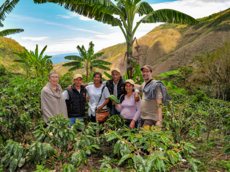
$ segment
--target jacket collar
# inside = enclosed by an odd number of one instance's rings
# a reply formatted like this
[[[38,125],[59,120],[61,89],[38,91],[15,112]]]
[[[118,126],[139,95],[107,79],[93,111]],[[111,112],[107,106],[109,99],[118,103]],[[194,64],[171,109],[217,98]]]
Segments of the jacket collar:
[[[78,92],[77,90],[74,86],[74,85],[73,83],[71,88],[74,90]],[[83,91],[81,90],[85,89],[85,87],[81,85],[80,90]]]

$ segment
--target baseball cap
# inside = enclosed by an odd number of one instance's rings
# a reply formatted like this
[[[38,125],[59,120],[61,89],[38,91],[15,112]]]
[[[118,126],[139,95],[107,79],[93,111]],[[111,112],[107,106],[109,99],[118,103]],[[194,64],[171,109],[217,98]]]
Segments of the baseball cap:
[[[132,79],[128,79],[128,81],[127,79],[125,83],[129,83],[134,86],[134,81]]]
[[[80,78],[79,77],[83,79],[82,75],[80,74],[75,74],[73,78],[74,79]]]
[[[116,71],[121,74],[120,69],[118,68],[113,68],[111,71],[111,72]]]
[[[145,65],[141,68],[141,72],[143,69],[146,69],[150,71],[151,73],[153,71],[151,66],[149,65]]]

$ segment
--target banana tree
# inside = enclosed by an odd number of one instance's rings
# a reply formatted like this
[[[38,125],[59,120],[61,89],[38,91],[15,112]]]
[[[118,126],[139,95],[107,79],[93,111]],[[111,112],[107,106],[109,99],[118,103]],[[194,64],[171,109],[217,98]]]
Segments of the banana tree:
[[[20,0],[15,0],[9,1],[11,0],[6,0],[0,7],[0,27],[1,27],[5,26],[2,23],[2,21],[4,21],[6,17],[6,14],[8,14],[12,11],[15,6],[19,1]],[[22,29],[8,29],[0,31],[0,37],[6,36],[12,34],[21,32],[25,31]]]
[[[114,26],[118,26],[121,30],[126,40],[127,50],[126,54],[127,58],[127,70],[128,78],[132,78],[132,68],[131,64],[133,44],[134,36],[138,28],[141,23],[149,23],[164,22],[173,23],[192,24],[196,24],[199,22],[192,17],[188,15],[178,11],[170,9],[163,9],[154,11],[150,4],[146,2],[139,0],[115,0],[116,4],[113,3],[112,0],[34,0],[35,3],[43,3],[50,2],[58,4],[65,7],[66,9],[95,20]],[[136,15],[143,16],[134,26],[134,20]]]
[[[83,44],[81,48],[78,44],[77,48],[79,52],[80,56],[74,55],[66,56],[65,59],[71,60],[73,61],[64,64],[63,66],[74,66],[68,70],[71,71],[78,69],[82,69],[85,68],[86,72],[86,79],[88,82],[89,69],[92,73],[93,69],[93,68],[97,68],[105,70],[110,70],[110,68],[105,65],[111,65],[111,63],[103,60],[97,59],[100,57],[104,54],[104,52],[96,53],[94,55],[94,45],[91,40],[91,42],[89,44],[89,48],[86,52],[86,50]]]
[[[36,77],[44,77],[44,72],[48,72],[49,69],[50,71],[50,66],[46,63],[51,63],[49,59],[53,57],[45,55],[44,57],[44,53],[47,47],[46,45],[42,50],[40,54],[39,55],[38,49],[38,45],[36,45],[36,48],[34,52],[32,51],[29,52],[24,46],[24,53],[13,52],[21,59],[17,60],[14,60],[14,62],[17,62],[25,64],[27,73],[28,75],[28,70],[31,69],[33,69],[35,71]],[[49,66],[48,69],[45,67]]]

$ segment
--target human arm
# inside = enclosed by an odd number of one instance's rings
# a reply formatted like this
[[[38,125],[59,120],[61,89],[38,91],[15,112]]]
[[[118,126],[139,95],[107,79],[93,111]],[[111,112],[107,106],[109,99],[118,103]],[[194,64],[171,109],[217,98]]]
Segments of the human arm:
[[[118,112],[121,112],[122,111],[122,107],[121,104],[118,104],[113,101],[112,102],[115,106]]]
[[[100,112],[104,106],[108,104],[109,100],[109,98],[107,98],[103,104],[99,107],[97,108],[97,112]]]
[[[141,86],[141,85],[134,84],[134,86],[138,91],[142,91]],[[136,92],[136,91],[135,90],[135,92]]]
[[[97,108],[97,112],[100,112],[103,107],[108,104],[108,103],[110,99],[109,100],[110,94],[107,87],[105,87],[103,91],[103,97],[106,99],[102,105]]]
[[[86,87],[90,85],[93,85],[94,83],[95,82],[91,82],[84,84],[85,83],[80,84],[85,87]]]
[[[89,101],[90,97],[89,96],[88,90],[86,93],[86,101]]]
[[[156,124],[157,126],[161,126],[162,125],[160,120],[162,120],[162,106],[158,104],[161,104],[162,102],[163,96],[161,90],[160,86],[159,88],[158,86],[157,90],[158,88],[156,96],[157,108],[158,120]]]
[[[136,110],[136,112],[134,116],[132,122],[131,120],[130,127],[131,129],[135,128],[135,124],[138,119],[139,119],[140,115],[140,109],[141,101],[137,101],[139,102],[135,102]]]
[[[159,99],[155,101],[157,101],[157,108],[158,106],[157,111],[158,116],[158,122],[157,120],[156,126],[162,126],[162,125],[161,121],[159,121],[160,120],[162,120],[162,109],[161,105],[158,105],[162,103],[162,98]]]

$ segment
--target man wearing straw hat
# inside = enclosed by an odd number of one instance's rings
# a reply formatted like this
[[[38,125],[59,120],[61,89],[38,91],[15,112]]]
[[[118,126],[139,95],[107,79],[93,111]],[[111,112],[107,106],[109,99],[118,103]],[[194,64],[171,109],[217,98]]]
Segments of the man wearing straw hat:
[[[162,108],[158,105],[162,103],[165,105],[167,104],[167,100],[169,99],[166,89],[164,85],[161,81],[154,80],[152,77],[153,76],[152,67],[149,65],[145,65],[141,68],[142,76],[145,81],[142,85],[135,85],[136,88],[143,93],[142,97],[141,106],[141,125],[142,127],[147,126],[161,126],[162,118],[163,120],[162,113]]]

